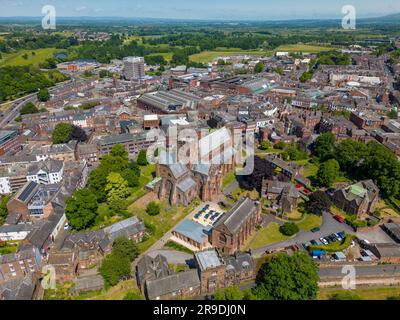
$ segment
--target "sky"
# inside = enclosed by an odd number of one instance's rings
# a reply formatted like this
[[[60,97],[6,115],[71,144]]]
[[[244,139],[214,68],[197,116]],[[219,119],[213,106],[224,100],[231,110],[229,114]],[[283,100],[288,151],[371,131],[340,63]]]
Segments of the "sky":
[[[396,13],[400,13],[400,0],[394,0],[0,0],[0,17],[25,16],[40,16],[43,5],[54,5],[58,17],[97,16],[137,18],[198,19],[239,20],[275,20],[319,18],[319,19],[344,17],[341,11],[344,5],[352,5],[356,8],[358,17],[373,17]]]

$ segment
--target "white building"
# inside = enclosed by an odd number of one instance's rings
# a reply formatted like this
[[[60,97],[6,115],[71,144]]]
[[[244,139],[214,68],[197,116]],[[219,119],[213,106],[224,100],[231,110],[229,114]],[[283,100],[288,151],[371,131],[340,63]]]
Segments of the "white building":
[[[28,172],[27,177],[27,181],[33,181],[39,184],[54,184],[58,183],[62,181],[64,169],[64,165],[63,161],[53,160],[52,159],[47,161],[39,162],[30,166]]]
[[[129,80],[136,79],[140,79],[144,77],[145,75],[145,68],[144,66],[145,62],[143,57],[127,57],[123,59],[124,66],[123,73],[125,79]]]

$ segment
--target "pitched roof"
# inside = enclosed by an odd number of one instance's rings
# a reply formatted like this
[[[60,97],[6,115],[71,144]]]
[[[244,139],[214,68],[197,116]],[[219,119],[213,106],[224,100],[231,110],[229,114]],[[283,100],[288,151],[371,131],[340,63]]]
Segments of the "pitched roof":
[[[237,202],[233,208],[223,216],[223,218],[216,223],[215,228],[220,228],[218,227],[224,226],[233,234],[235,234],[247,220],[258,208],[259,203],[250,199],[246,197],[247,198],[243,198],[238,202]]]
[[[200,286],[200,280],[196,269],[190,270],[174,274],[161,278],[153,280],[146,281],[147,295],[149,299],[156,299],[157,297],[161,297],[168,294],[172,294],[180,290],[190,288],[195,288]]]

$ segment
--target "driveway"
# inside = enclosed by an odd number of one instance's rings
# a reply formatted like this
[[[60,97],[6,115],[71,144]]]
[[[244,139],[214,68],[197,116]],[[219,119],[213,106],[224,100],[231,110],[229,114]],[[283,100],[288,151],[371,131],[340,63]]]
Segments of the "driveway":
[[[276,250],[285,248],[293,245],[297,245],[308,242],[314,239],[318,239],[329,235],[336,232],[344,231],[349,234],[355,234],[352,228],[345,224],[342,224],[335,220],[332,215],[328,212],[323,212],[323,222],[320,228],[319,232],[314,233],[310,231],[305,231],[303,230],[298,233],[296,237],[288,240],[252,250],[253,254],[257,255],[261,255],[268,251]]]

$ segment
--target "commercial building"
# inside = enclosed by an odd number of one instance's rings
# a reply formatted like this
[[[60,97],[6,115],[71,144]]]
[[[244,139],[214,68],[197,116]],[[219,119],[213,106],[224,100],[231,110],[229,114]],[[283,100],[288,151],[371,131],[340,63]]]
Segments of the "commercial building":
[[[124,66],[123,73],[124,77],[128,80],[139,79],[143,78],[145,76],[144,59],[143,57],[127,57],[123,59]]]
[[[17,151],[21,149],[21,146],[19,136],[17,132],[18,131],[10,131],[6,130],[8,131],[0,131],[0,156],[4,155],[11,151]]]

